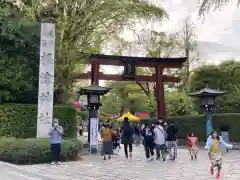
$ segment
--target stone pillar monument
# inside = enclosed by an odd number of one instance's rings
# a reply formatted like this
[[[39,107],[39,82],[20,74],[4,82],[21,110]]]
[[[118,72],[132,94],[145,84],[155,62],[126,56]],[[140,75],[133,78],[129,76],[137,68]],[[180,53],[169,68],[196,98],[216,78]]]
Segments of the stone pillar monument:
[[[37,138],[44,138],[48,137],[48,133],[52,125],[53,108],[53,104],[54,82],[54,71],[55,49],[55,25],[54,23],[42,22],[41,25],[41,33],[40,52],[39,75],[39,81],[38,102],[38,106],[37,129]]]

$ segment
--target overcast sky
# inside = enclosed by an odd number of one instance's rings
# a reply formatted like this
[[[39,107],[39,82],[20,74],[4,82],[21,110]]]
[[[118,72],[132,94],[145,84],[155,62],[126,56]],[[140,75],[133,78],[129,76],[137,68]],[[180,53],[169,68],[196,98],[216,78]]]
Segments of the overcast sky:
[[[236,0],[234,0],[225,7],[218,11],[212,12],[206,16],[204,21],[197,17],[197,0],[152,0],[153,3],[164,7],[170,16],[170,20],[163,24],[163,29],[166,31],[173,31],[179,27],[181,19],[183,19],[191,14],[192,21],[196,23],[197,27],[196,32],[198,38],[200,55],[203,58],[209,61],[218,60],[222,60],[226,58],[236,58],[240,57],[240,20],[240,8],[237,8],[236,4]]]
[[[221,10],[214,12],[212,12],[206,16],[204,20],[198,18],[197,13],[197,0],[152,0],[152,3],[165,8],[171,18],[161,25],[154,24],[154,28],[160,31],[171,32],[177,31],[182,27],[181,20],[189,16],[190,14],[192,21],[197,25],[196,32],[198,42],[200,59],[204,60],[207,63],[212,63],[217,64],[224,60],[232,58],[240,59],[240,8],[237,9],[236,0],[234,0]],[[104,71],[108,70],[107,72],[111,74],[116,72],[116,70],[108,67],[104,67]],[[127,32],[123,34],[127,40],[131,39],[132,34]],[[130,55],[135,55],[142,56],[138,49],[138,53],[137,51]],[[152,27],[151,25],[148,26]]]

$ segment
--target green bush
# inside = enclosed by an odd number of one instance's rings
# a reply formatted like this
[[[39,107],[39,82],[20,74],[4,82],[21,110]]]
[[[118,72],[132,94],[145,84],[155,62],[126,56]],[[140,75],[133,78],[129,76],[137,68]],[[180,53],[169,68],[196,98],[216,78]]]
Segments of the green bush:
[[[76,112],[77,116],[80,116],[82,118],[80,119],[86,121],[87,119],[88,114],[87,111],[78,111]]]
[[[170,117],[169,120],[173,120],[178,128],[178,135],[180,139],[185,139],[188,135],[189,133],[194,132],[196,133],[200,140],[201,141],[205,141],[206,137],[206,123],[205,116],[203,115],[198,115],[194,116],[188,116]],[[212,120],[213,118],[213,129],[218,131],[219,133],[222,126],[223,128],[224,126],[228,127],[230,141],[236,142],[240,141],[239,131],[240,125],[240,113],[226,113],[222,114],[214,114]]]
[[[47,163],[51,162],[51,158],[50,143],[48,139],[25,139],[5,138],[1,138],[0,141],[0,161],[3,161],[15,164],[28,164]],[[75,139],[71,140],[70,139],[68,140],[63,140],[62,144],[61,161],[70,161],[77,160],[78,158],[79,153],[82,149],[82,143],[79,141]]]
[[[76,127],[77,123],[76,114],[76,109],[70,106],[64,106],[56,105],[58,106],[54,106],[54,117],[56,117],[60,120],[60,124],[63,126],[64,130],[64,136],[67,137],[76,137],[76,131],[77,131]]]
[[[37,115],[37,105],[15,104],[6,104],[0,106],[0,136],[4,136],[20,138],[34,138],[36,137]],[[63,126],[64,130],[64,136],[67,137],[76,137],[76,112],[75,108],[69,106],[65,106],[57,105],[55,106],[54,107],[54,117],[56,117],[60,120],[60,124]]]

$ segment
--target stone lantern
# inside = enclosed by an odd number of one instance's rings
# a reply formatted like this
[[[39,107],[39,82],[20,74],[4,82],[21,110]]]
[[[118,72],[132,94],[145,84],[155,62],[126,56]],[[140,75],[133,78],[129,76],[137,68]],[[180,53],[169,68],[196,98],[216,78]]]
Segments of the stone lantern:
[[[87,87],[83,88],[82,88],[77,92],[81,95],[87,95],[87,99],[88,105],[87,103],[88,115],[88,140],[90,151],[94,153],[97,152],[98,147],[98,143],[99,125],[99,119],[98,115],[99,115],[98,111],[101,105],[100,100],[100,96],[104,95],[110,91],[112,89],[99,86],[97,84],[93,84]]]
[[[227,93],[224,91],[219,91],[221,90],[212,89],[207,87],[200,90],[190,94],[190,96],[198,98],[200,101],[200,107],[204,109],[206,120],[206,130],[207,136],[211,133],[213,129],[212,126],[212,114],[213,110],[216,105],[215,101],[216,97],[220,96],[221,95]]]

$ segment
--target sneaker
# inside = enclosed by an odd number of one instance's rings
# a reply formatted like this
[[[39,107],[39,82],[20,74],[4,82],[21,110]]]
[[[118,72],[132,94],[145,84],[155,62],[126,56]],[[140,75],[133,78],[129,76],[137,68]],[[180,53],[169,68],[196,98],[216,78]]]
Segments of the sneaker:
[[[220,177],[220,173],[218,173],[217,172],[216,179],[219,179]]]
[[[210,169],[210,173],[213,177],[214,173],[214,168],[212,166]]]
[[[152,162],[154,159],[154,157],[152,155],[150,159]]]
[[[132,152],[129,152],[130,159],[132,156]]]
[[[166,161],[166,157],[162,157],[162,160],[165,161]]]
[[[59,161],[58,160],[57,165],[61,165],[61,162]]]
[[[106,156],[105,157],[104,155],[103,160],[106,160]]]
[[[53,161],[49,164],[54,165],[56,163]]]

